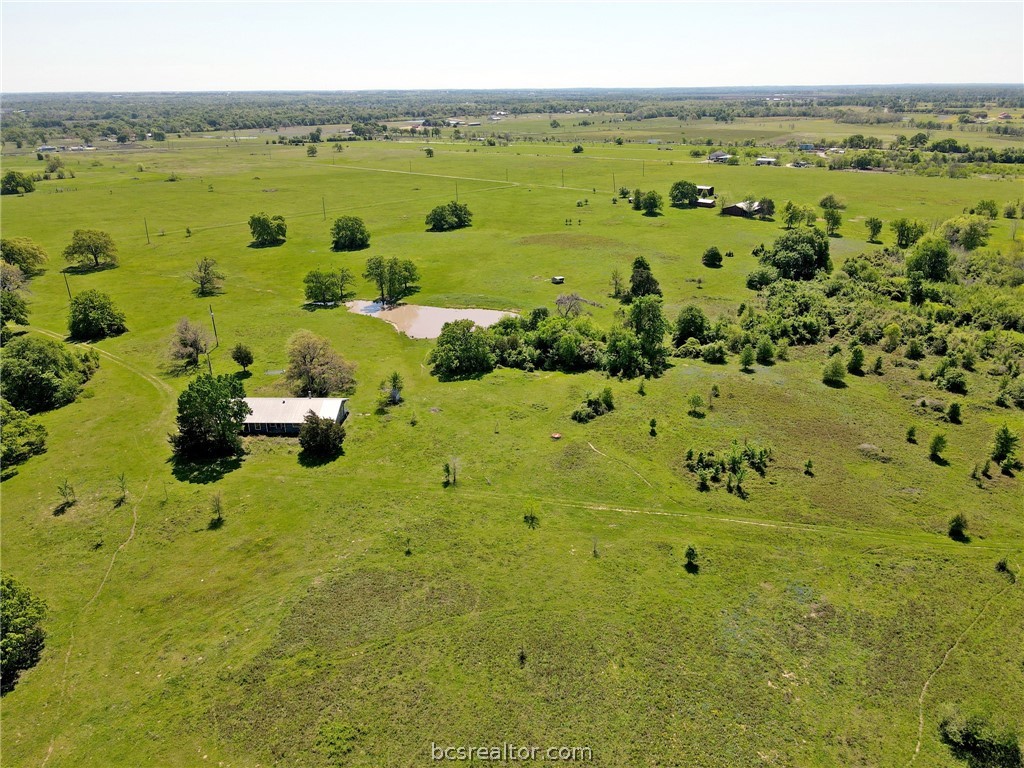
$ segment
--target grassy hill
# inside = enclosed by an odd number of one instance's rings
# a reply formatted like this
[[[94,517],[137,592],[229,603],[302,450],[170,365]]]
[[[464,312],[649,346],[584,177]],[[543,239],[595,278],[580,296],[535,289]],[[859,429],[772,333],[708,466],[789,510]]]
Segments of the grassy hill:
[[[414,303],[527,311],[570,289],[593,301],[595,322],[609,328],[620,305],[608,296],[610,273],[645,255],[664,290],[667,316],[694,301],[713,317],[757,300],[744,281],[757,262],[750,249],[783,233],[780,221],[737,220],[710,210],[674,210],[651,219],[612,199],[619,186],[667,191],[677,179],[712,185],[730,201],[752,194],[814,206],[828,192],[848,202],[831,255],[836,264],[870,249],[864,218],[916,217],[931,227],[988,197],[1001,203],[1020,198],[1020,177],[959,179],[701,163],[682,146],[588,143],[580,155],[561,144],[433,142],[433,159],[419,142],[354,142],[307,158],[305,149],[219,136],[67,156],[77,178],[42,182],[32,195],[3,198],[4,235],[32,237],[51,254],[47,272],[31,282],[31,333],[64,338],[68,300],[60,253],[76,227],[106,229],[121,248],[118,269],[66,276],[71,291],[108,291],[127,316],[128,334],[98,343],[102,365],[78,402],[38,417],[49,431],[48,449],[3,484],[3,567],[49,603],[44,657],[3,700],[5,762],[14,765],[414,766],[431,763],[431,745],[588,746],[595,765],[961,766],[940,738],[939,721],[953,710],[984,717],[995,730],[1024,732],[1024,593],[994,566],[1004,556],[1018,573],[1024,557],[1024,499],[1019,478],[969,479],[1002,423],[1024,434],[1024,413],[994,406],[998,377],[971,373],[960,426],[919,402],[954,399],[917,375],[928,366],[870,347],[886,361],[884,376],[849,377],[843,390],[820,382],[828,344],[791,348],[790,359],[742,373],[733,358],[724,366],[677,358],[664,376],[644,382],[609,380],[600,373],[500,370],[476,380],[440,384],[425,365],[434,342],[408,339],[380,321],[338,309],[304,309],[301,278],[310,268],[348,266],[359,275],[369,255],[412,259],[423,277]],[[168,371],[165,349],[179,317],[207,324],[212,307],[221,345],[210,354],[214,373],[234,372],[229,349],[244,341],[256,354],[247,394],[284,395],[285,341],[299,327],[323,334],[358,368],[344,457],[321,467],[300,466],[294,439],[251,439],[243,458],[197,474],[175,471],[168,446],[177,395],[189,381]],[[773,446],[775,459],[763,477],[750,473],[745,500],[718,487],[701,493],[684,465],[687,449],[725,451],[734,439]],[[330,222],[342,213],[362,216],[372,234],[370,249],[350,255],[330,252]],[[249,249],[248,216],[260,210],[287,218],[288,241],[278,248]],[[427,234],[425,213],[456,196],[474,211],[472,229]],[[222,294],[197,299],[186,274],[201,257],[214,257],[227,276]],[[616,410],[584,426],[568,418],[585,394],[611,385]],[[383,415],[374,412],[376,385],[395,369],[406,379],[406,402]],[[1017,221],[997,219],[989,246],[1010,252]],[[701,266],[700,254],[711,244],[736,253],[717,271]],[[945,465],[928,460],[927,441],[940,430],[950,438]],[[687,396],[721,391],[702,419],[688,415]],[[947,522],[958,511],[969,515],[969,543],[950,540]],[[57,485],[67,479],[79,501],[59,516]],[[462,467],[457,485],[442,487],[441,465],[456,456]],[[225,526],[208,529],[212,494],[224,498]],[[4,167],[35,171],[35,158],[13,154]],[[684,567],[688,544],[700,552],[698,573]],[[121,472],[128,480],[127,504],[116,505]],[[373,298],[373,286],[359,279],[358,298]]]

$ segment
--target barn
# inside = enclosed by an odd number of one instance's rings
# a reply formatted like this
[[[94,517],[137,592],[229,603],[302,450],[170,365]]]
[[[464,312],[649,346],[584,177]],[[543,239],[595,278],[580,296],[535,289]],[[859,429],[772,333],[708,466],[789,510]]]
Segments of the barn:
[[[297,435],[307,414],[311,411],[321,418],[329,418],[339,423],[343,422],[348,415],[347,402],[348,398],[310,398],[251,397],[243,399],[252,411],[246,418],[241,432],[246,435]]]

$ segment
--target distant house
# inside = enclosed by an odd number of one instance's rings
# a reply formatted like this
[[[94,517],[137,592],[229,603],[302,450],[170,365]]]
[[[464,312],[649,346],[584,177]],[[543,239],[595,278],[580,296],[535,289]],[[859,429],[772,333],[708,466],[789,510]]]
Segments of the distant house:
[[[719,150],[719,151],[712,152],[709,156],[709,159],[711,162],[722,163],[726,162],[733,156],[723,151]]]
[[[813,151],[815,148],[814,144],[810,143],[803,143],[799,144],[799,151]]]
[[[1004,112],[998,115],[998,119],[1005,120],[1013,119],[1012,118],[1011,113]]]
[[[757,157],[755,161],[755,166],[772,165],[777,165],[777,158],[771,157],[763,157]]]
[[[339,423],[343,422],[348,415],[347,404],[348,398],[266,398],[253,397],[243,399],[253,412],[246,417],[242,433],[248,435],[297,435],[307,414],[311,411],[321,418],[329,418]]]
[[[722,213],[725,214],[735,216],[749,217],[757,214],[761,208],[759,201],[742,201],[722,208]]]
[[[699,197],[705,198],[714,197],[715,195],[715,191],[713,186],[705,185],[697,185],[696,187]]]

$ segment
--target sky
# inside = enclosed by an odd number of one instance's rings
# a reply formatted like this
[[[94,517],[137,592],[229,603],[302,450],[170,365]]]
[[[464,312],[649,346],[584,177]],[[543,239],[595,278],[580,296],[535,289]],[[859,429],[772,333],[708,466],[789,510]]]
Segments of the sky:
[[[387,2],[66,2],[1,0],[0,5],[0,89],[3,93],[85,91],[190,91],[743,86],[920,83],[1024,83],[1024,2],[949,2],[571,2]]]

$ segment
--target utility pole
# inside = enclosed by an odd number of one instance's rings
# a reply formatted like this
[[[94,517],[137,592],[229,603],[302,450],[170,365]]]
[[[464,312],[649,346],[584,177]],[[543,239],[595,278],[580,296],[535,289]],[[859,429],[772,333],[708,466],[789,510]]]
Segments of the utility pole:
[[[564,189],[564,169],[562,169],[561,172],[561,185]]]
[[[455,199],[457,203],[459,199],[458,190],[458,184],[456,180],[455,182]]]
[[[148,223],[146,219],[144,217],[144,225],[146,233],[147,240],[147,244],[151,244],[150,236],[148,230]]]
[[[211,376],[213,375],[212,370],[212,363],[210,359],[209,352],[210,351],[206,350],[206,354],[208,365],[209,373]]]
[[[642,161],[642,176],[645,176],[645,161]]]
[[[219,338],[215,321],[214,313],[212,308],[212,304],[209,305],[209,310],[213,327],[215,338],[216,347],[219,347]]]
[[[613,182],[613,188],[612,190],[613,194],[616,194],[617,190],[615,175],[613,172],[612,176]]]
[[[322,196],[323,219],[325,222],[326,220],[325,197]]]

